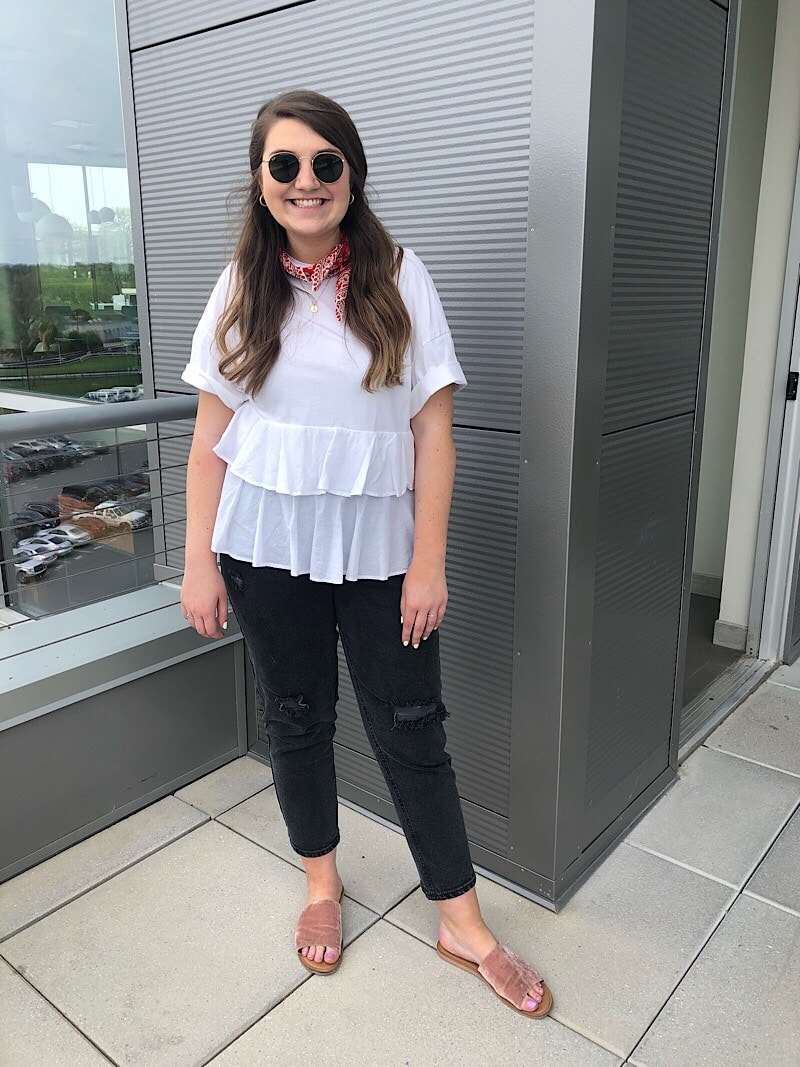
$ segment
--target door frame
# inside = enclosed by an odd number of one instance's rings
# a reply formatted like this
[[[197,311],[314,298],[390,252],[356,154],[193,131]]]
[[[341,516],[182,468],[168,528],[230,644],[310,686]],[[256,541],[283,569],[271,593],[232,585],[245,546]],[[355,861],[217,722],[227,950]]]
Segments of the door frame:
[[[798,327],[800,280],[800,156],[796,176],[781,308],[772,397],[748,624],[747,653],[766,661],[783,661],[788,650],[790,609],[798,592],[798,569],[795,565],[800,501],[798,489],[798,472],[800,468],[800,400],[786,401],[786,390],[789,371],[800,372],[800,331]]]

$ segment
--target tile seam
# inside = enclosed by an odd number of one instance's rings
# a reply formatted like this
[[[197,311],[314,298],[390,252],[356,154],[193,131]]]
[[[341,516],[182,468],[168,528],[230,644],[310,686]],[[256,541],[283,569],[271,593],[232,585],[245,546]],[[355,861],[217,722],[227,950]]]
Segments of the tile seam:
[[[800,772],[795,772],[769,764],[717,746],[708,745],[704,742],[702,746],[710,751],[720,752],[725,754],[762,767],[796,778],[800,779]]]
[[[133,859],[128,863],[81,890],[32,919],[9,934],[0,934],[0,953],[4,943],[25,930],[29,929],[37,923],[69,905],[83,896],[154,855],[197,830],[213,821],[210,817],[206,816],[205,820],[200,822],[139,856]],[[20,877],[28,872],[21,872]],[[75,845],[83,844],[79,842]]]

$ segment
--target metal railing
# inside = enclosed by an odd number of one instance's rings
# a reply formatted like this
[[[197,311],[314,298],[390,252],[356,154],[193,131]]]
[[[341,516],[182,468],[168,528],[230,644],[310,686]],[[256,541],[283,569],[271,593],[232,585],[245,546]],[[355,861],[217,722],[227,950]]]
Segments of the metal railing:
[[[99,405],[81,403],[72,408],[0,416],[3,475],[0,496],[0,564],[5,624],[62,612],[153,584],[181,574],[185,527],[185,467],[191,439],[191,428],[177,430],[163,424],[186,421],[196,416],[198,397],[191,395]],[[30,538],[46,539],[55,522],[71,529],[61,551]],[[51,439],[50,448],[36,442],[57,436],[66,437],[78,447],[59,450]],[[40,523],[35,523],[26,503],[39,504]],[[25,442],[19,461],[6,452]],[[88,443],[85,435],[101,430],[101,439]],[[56,514],[46,515],[47,505]],[[33,565],[21,566],[26,559]]]

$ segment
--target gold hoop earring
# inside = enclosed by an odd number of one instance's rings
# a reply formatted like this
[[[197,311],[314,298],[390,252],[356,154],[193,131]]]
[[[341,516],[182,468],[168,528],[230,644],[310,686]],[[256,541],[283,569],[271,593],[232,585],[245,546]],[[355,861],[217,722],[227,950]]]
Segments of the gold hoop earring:
[[[266,208],[268,206],[267,205],[263,197],[263,193],[259,195],[258,201],[262,206]]]
[[[350,197],[350,201],[349,202],[351,206],[354,202],[355,198],[353,193],[351,192]]]

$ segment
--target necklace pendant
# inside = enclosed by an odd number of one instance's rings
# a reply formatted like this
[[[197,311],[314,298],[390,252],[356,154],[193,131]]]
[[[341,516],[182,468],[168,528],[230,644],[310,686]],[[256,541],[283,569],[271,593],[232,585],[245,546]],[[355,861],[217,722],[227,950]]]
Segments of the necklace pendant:
[[[312,303],[310,310],[313,313],[317,313],[319,309],[317,303]]]

